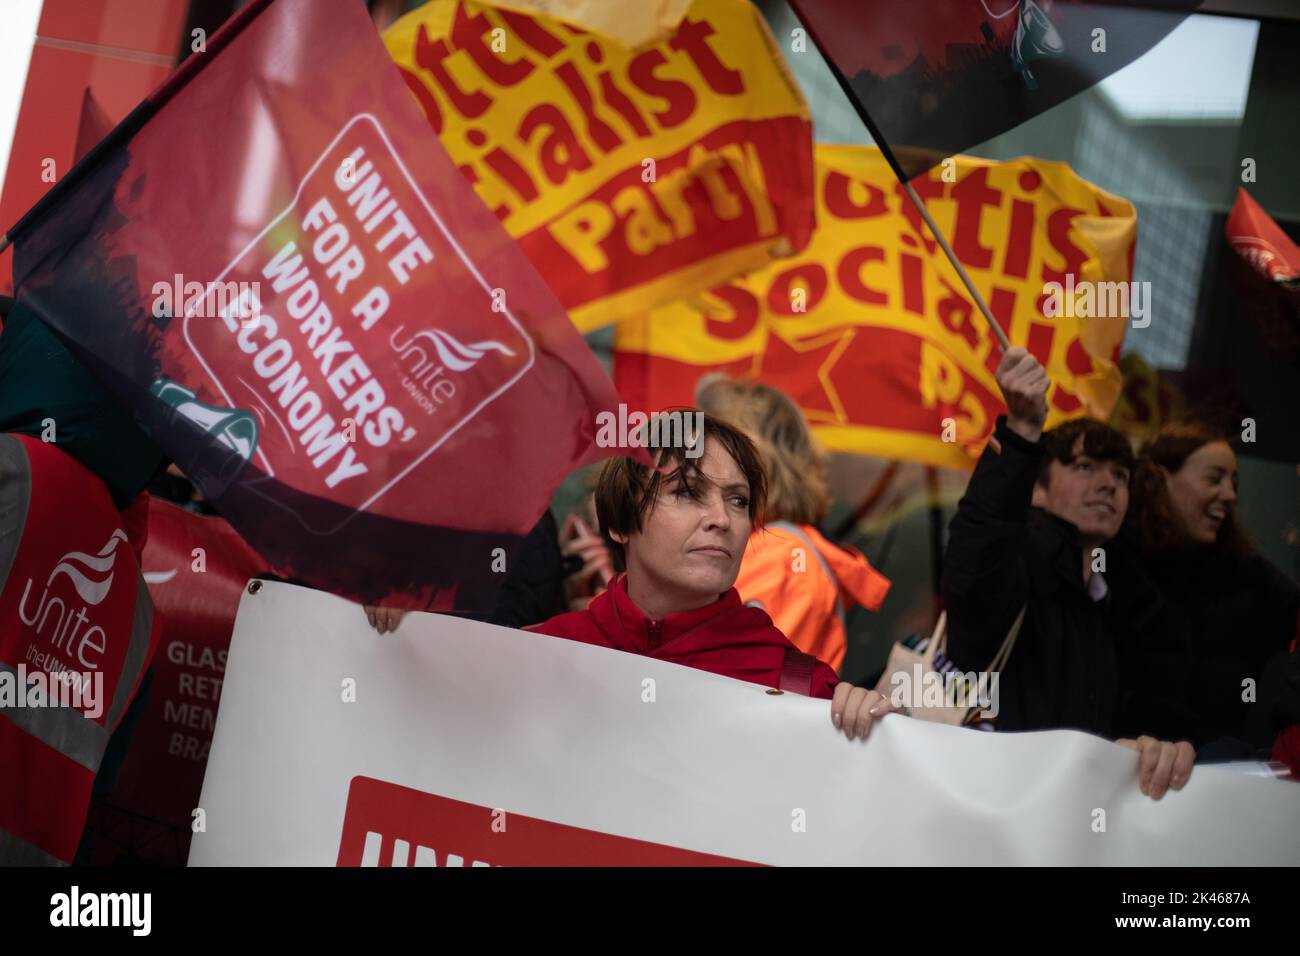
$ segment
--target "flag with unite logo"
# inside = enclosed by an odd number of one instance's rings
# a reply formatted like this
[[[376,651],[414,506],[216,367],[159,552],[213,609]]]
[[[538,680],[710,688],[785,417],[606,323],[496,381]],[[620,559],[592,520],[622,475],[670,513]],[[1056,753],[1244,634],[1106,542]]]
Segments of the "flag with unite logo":
[[[508,560],[566,473],[603,455],[594,445],[596,415],[618,403],[612,386],[546,285],[457,171],[433,134],[361,6],[347,0],[256,0],[236,16],[14,228],[16,296],[57,332],[280,575],[368,602],[439,609],[482,610],[489,606]]]
[[[56,444],[24,435],[0,434],[0,514],[5,515],[5,533],[0,536],[0,808],[0,866],[71,864],[81,840],[94,783],[110,739],[140,687],[162,629],[139,569],[132,518],[118,511],[106,486]]]

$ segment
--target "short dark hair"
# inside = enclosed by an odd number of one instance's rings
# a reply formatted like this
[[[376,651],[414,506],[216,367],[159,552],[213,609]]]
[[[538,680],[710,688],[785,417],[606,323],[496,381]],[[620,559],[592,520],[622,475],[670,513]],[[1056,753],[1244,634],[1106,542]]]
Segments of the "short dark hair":
[[[1117,463],[1128,469],[1131,476],[1135,466],[1135,457],[1129,441],[1125,435],[1107,424],[1087,418],[1076,418],[1044,432],[1042,439],[1046,452],[1038,477],[1038,484],[1048,487],[1050,466],[1053,461],[1066,465],[1072,464],[1076,457],[1074,449],[1079,437],[1083,438],[1082,453],[1096,461]]]
[[[673,441],[671,436],[682,437],[681,429],[647,427],[642,431],[648,438],[647,449],[663,470],[673,465],[671,472],[649,467],[624,456],[617,456],[608,460],[600,472],[594,495],[600,534],[613,554],[615,567],[621,570],[627,566],[624,545],[611,536],[615,533],[626,537],[641,530],[644,517],[653,505],[663,487],[671,487],[679,479],[690,488],[701,478],[699,466],[702,456],[688,457],[686,443]],[[699,414],[703,426],[696,442],[717,442],[733,459],[750,485],[748,514],[755,528],[761,526],[766,498],[766,477],[761,460],[751,440],[742,432],[725,422],[693,409],[673,409],[674,413]]]

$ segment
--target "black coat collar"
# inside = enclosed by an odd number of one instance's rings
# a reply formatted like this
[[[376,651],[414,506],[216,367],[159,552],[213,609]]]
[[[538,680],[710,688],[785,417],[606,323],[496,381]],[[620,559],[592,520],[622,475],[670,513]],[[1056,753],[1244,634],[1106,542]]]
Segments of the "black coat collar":
[[[1083,577],[1082,567],[1083,557],[1078,528],[1071,522],[1038,507],[1033,507],[1030,512],[1028,523],[1029,534],[1034,545],[1044,559],[1043,566],[1036,572],[1060,586],[1086,596],[1088,592]]]

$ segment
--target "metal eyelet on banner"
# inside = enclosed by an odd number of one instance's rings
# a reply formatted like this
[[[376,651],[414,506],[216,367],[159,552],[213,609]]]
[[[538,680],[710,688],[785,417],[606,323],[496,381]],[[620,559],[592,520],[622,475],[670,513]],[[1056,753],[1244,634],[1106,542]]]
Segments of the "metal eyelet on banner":
[[[248,593],[256,595],[261,591],[263,586],[263,581],[254,579],[248,583]]]
[[[781,695],[784,693],[782,690],[774,688],[770,688],[765,692],[769,695],[774,695],[772,696]]]

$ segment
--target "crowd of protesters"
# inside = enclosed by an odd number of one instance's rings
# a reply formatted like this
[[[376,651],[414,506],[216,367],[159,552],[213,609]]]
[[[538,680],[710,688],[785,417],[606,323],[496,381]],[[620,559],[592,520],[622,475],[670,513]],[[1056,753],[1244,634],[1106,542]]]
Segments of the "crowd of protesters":
[[[1136,455],[1125,435],[1100,422],[1079,418],[1045,431],[1049,379],[1039,362],[1022,348],[1009,348],[995,375],[1007,406],[972,474],[949,530],[940,599],[947,619],[946,658],[958,671],[985,671],[1005,646],[994,729],[1001,732],[1071,729],[1102,736],[1139,752],[1139,788],[1154,799],[1187,783],[1195,762],[1275,759],[1300,776],[1300,654],[1296,648],[1300,590],[1246,541],[1237,512],[1237,462],[1230,442],[1200,424],[1182,423],[1165,428]],[[877,719],[907,720],[910,702],[839,679],[847,644],[845,610],[856,605],[877,612],[888,598],[891,583],[858,552],[830,541],[819,529],[830,509],[826,458],[794,401],[765,384],[710,376],[697,385],[701,446],[650,446],[651,466],[618,455],[605,462],[592,494],[560,525],[548,511],[525,539],[486,622],[635,653],[830,701],[830,721],[850,739],[866,737]],[[61,449],[100,476],[125,514],[152,479],[155,493],[177,492],[196,510],[204,504],[151,442],[41,323],[14,307],[0,334],[0,430],[38,436],[45,421],[58,419]],[[367,619],[381,633],[400,628],[402,611],[366,606]]]
[[[1140,753],[1139,786],[1154,799],[1188,782],[1194,762],[1275,759],[1300,775],[1300,652],[1295,651],[1300,590],[1246,542],[1236,512],[1237,465],[1229,441],[1199,424],[1167,426],[1136,456],[1126,436],[1102,422],[1078,418],[1046,431],[1048,376],[1023,348],[1010,348],[995,375],[1008,406],[975,469],[953,520],[944,557],[941,603],[947,612],[947,658],[959,671],[985,671],[1006,641],[1011,650],[999,675],[997,731],[1072,729],[1103,736]],[[888,695],[849,686],[835,677],[845,655],[844,609],[856,604],[878,611],[890,584],[860,553],[831,542],[816,529],[829,511],[825,457],[793,401],[769,385],[709,376],[697,387],[697,403],[705,415],[703,458],[693,459],[678,448],[655,449],[655,468],[615,457],[602,470],[594,492],[595,514],[574,512],[558,537],[549,514],[530,538],[525,563],[512,579],[529,576],[527,610],[512,596],[495,618],[499,623],[664,659],[746,680],[833,699],[832,722],[864,736],[874,718],[911,708]],[[1287,670],[1280,682],[1264,678],[1271,662]],[[503,594],[512,595],[519,581],[508,579]]]

